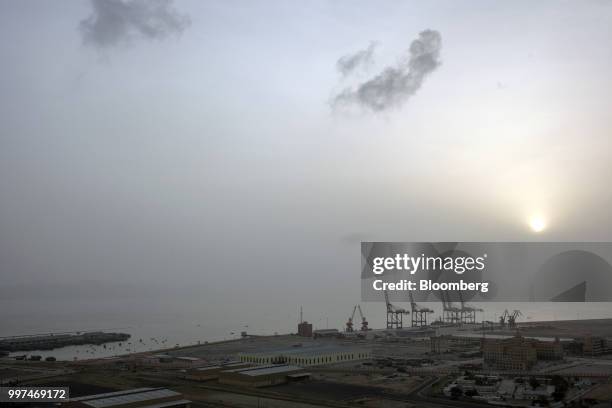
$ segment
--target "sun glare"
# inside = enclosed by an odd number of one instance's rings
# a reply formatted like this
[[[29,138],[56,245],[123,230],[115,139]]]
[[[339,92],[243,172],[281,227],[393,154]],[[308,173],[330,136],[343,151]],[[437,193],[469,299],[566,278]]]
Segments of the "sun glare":
[[[530,218],[529,225],[533,232],[539,233],[543,231],[546,227],[546,223],[545,223],[544,219],[538,216],[537,216]]]

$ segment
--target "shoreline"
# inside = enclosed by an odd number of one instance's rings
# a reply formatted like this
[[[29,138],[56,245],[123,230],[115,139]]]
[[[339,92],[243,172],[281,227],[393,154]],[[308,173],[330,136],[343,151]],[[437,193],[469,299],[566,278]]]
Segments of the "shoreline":
[[[519,329],[527,336],[541,336],[548,337],[557,335],[564,337],[579,337],[590,335],[597,337],[612,337],[612,318],[597,318],[593,319],[542,320],[538,321],[523,321],[518,323]],[[171,353],[175,351],[183,351],[209,345],[213,345],[237,343],[252,338],[291,336],[295,333],[249,335],[244,338],[237,338],[206,341],[195,344],[189,344],[170,347],[155,348],[151,350],[128,352],[114,355],[83,358],[75,360],[59,358],[56,360],[65,362],[80,363],[114,359],[121,359],[150,354],[158,354]],[[32,350],[33,352],[13,352],[6,358],[11,359],[16,355],[35,355],[39,351],[48,352],[67,348],[61,347],[53,350]],[[497,329],[493,333],[503,335],[513,335],[515,331]],[[416,330],[417,328],[407,327],[402,330]],[[380,328],[372,331],[385,331],[388,329]],[[477,333],[479,324],[472,327]]]

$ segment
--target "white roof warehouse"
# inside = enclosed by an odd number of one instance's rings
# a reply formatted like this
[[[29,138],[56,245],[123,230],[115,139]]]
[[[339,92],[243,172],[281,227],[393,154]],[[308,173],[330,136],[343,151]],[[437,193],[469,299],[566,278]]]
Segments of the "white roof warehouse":
[[[335,347],[313,347],[270,350],[252,353],[243,353],[239,354],[239,361],[256,364],[291,364],[301,366],[310,366],[331,364],[349,361],[355,361],[369,359],[371,358],[371,351],[363,348],[345,347]]]

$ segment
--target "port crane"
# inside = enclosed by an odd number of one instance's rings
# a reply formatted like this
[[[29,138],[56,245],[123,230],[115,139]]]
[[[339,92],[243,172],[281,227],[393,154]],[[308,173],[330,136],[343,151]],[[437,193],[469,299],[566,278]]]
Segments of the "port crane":
[[[475,324],[476,322],[476,316],[477,312],[482,312],[484,309],[474,307],[469,305],[465,303],[461,291],[458,292],[461,305],[460,312],[460,321],[463,325],[464,323]]]
[[[409,290],[409,295],[411,307],[411,327],[418,327],[427,326],[427,316],[429,313],[433,313],[433,310],[426,307],[422,307],[417,304],[414,300],[413,294]]]
[[[370,330],[369,327],[368,322],[364,315],[360,306],[361,305],[357,305],[357,309],[361,318],[361,326],[360,330],[362,331],[366,331]]]
[[[508,316],[508,324],[509,328],[515,328],[517,324],[516,323],[517,318],[521,316],[522,316],[522,314],[520,310],[515,309],[512,314]]]
[[[351,316],[348,319],[346,323],[346,326],[345,331],[348,332],[352,332],[354,331],[353,326],[353,320],[356,312],[357,306],[354,306]]]
[[[394,328],[399,329],[403,328],[403,315],[411,313],[403,308],[398,308],[390,302],[387,290],[385,290],[384,293],[386,304],[386,309],[387,325],[387,329],[392,329]]]
[[[522,316],[522,312],[520,310],[516,309],[511,313],[506,309],[502,315],[499,320],[500,323],[500,327],[503,328],[507,325],[510,328],[515,328],[517,324],[516,323],[517,318],[521,316]]]
[[[460,309],[454,306],[450,299],[450,297],[447,292],[441,290],[440,295],[443,306],[443,313],[442,320],[446,323],[457,324],[461,321],[460,317],[461,313]]]
[[[500,328],[504,328],[506,324],[506,320],[508,315],[508,311],[507,308],[501,316],[500,315],[499,322]]]
[[[360,305],[355,305],[352,312],[351,316],[347,319],[345,331],[348,332],[353,332],[354,330],[353,325],[354,327],[354,320],[356,312],[358,312],[361,320],[361,325],[360,330],[362,331],[366,331],[370,330],[369,328],[369,324],[363,313],[361,308]]]

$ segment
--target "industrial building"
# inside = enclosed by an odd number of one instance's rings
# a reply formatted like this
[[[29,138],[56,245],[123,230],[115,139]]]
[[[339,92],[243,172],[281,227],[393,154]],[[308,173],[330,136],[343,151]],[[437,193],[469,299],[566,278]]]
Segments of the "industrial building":
[[[251,367],[251,364],[239,362],[223,365],[213,365],[191,369],[186,372],[184,378],[190,380],[199,381],[203,381],[214,380],[218,379],[221,372],[227,370],[231,370]]]
[[[176,356],[168,354],[156,354],[152,355],[146,354],[135,356],[130,360],[129,365],[134,367],[137,366],[163,366],[166,368],[190,368],[204,365],[207,363],[200,358],[188,356]]]
[[[534,366],[538,360],[559,360],[563,358],[563,347],[558,338],[551,342],[534,339],[525,338],[518,334],[512,338],[502,339],[487,339],[483,344],[483,356],[485,364],[489,367],[493,368],[509,370],[527,370]]]
[[[70,402],[62,403],[62,407],[73,408],[119,408],[123,407],[136,408],[189,408],[191,405],[191,401],[184,399],[182,394],[165,388],[140,388],[74,398],[70,398]]]
[[[581,354],[591,356],[604,354],[612,352],[612,340],[600,337],[596,337],[588,335],[583,338],[577,343],[581,344]]]
[[[253,353],[245,353],[239,354],[240,361],[248,363],[259,364],[292,364],[302,366],[309,366],[331,364],[343,362],[363,360],[371,358],[371,352],[367,349],[348,347],[328,346],[330,347],[312,347],[272,350]]]
[[[305,321],[298,323],[298,335],[302,337],[312,337],[313,335],[313,328],[312,324]]]
[[[541,341],[533,339],[529,340],[535,345],[536,350],[537,360],[559,360],[563,359],[564,355],[564,350],[559,338],[555,338],[554,342],[548,341]]]
[[[310,374],[305,372],[302,367],[289,365],[268,365],[270,366],[255,367],[221,371],[219,377],[219,382],[223,384],[253,387],[260,387],[276,385],[309,378]]]
[[[318,329],[313,331],[313,336],[315,339],[318,338],[336,338],[341,336],[341,333],[337,330],[339,329]]]
[[[303,319],[303,311],[301,306],[300,309],[300,321],[298,325],[298,335],[302,337],[312,337],[313,335],[313,327],[311,323],[309,323]]]
[[[434,336],[430,337],[431,353],[437,354],[459,352],[466,352],[481,347],[481,338],[461,336],[444,335],[439,336]]]
[[[496,339],[487,340],[483,345],[483,357],[485,365],[489,368],[505,370],[530,370],[537,362],[537,354],[534,345],[530,342],[525,342],[522,337],[517,336],[513,338],[500,340]]]

